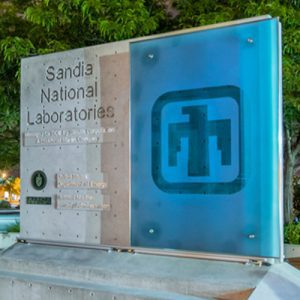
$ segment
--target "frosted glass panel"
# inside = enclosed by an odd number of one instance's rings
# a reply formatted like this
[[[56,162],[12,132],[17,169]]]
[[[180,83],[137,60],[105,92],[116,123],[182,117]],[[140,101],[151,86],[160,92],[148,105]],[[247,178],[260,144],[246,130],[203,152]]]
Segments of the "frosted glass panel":
[[[279,167],[278,119],[279,111],[279,52],[278,48],[279,24],[275,18],[257,22],[131,43],[131,135],[132,203],[131,214],[133,246],[203,251],[231,254],[276,257],[280,256],[278,179]]]

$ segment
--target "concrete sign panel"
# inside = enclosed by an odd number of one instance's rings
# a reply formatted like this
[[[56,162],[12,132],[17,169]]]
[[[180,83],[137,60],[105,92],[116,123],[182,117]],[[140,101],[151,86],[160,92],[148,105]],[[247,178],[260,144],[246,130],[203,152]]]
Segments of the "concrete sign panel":
[[[129,245],[129,89],[129,66],[128,41],[114,44],[99,46],[30,58],[22,60],[21,120],[22,202],[21,209],[22,237],[41,240],[63,242],[90,244]]]

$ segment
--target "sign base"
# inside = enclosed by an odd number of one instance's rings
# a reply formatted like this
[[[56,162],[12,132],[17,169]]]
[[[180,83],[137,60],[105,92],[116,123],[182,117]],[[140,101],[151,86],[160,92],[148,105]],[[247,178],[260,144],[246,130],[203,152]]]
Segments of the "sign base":
[[[123,299],[203,299],[207,298],[230,299],[237,295],[239,299],[248,299],[251,293],[255,295],[257,286],[264,291],[265,279],[272,277],[271,290],[285,288],[281,285],[275,285],[278,279],[294,288],[285,289],[285,293],[299,293],[300,283],[290,282],[289,273],[298,271],[285,263],[268,266],[260,266],[237,263],[205,260],[119,252],[45,245],[17,243],[12,247],[1,253],[0,260],[0,287],[2,299],[13,300],[24,297],[28,299],[40,299],[42,294],[44,299],[94,299]]]

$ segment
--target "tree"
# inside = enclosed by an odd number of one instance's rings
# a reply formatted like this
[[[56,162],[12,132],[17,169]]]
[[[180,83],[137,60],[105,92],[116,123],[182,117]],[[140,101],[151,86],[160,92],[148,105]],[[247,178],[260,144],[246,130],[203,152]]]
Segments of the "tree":
[[[21,17],[21,13],[29,2],[24,0],[22,4],[15,5],[14,2],[1,2],[0,5],[0,108],[1,106],[0,115],[0,169],[8,168],[18,163],[19,159],[19,89],[18,76],[21,56],[27,56],[29,53],[22,43],[22,37],[27,29],[28,27],[26,21]],[[12,39],[13,36],[17,37],[15,45],[8,46],[8,41]],[[4,48],[3,41],[6,40],[6,48]]]
[[[12,194],[19,196],[20,194],[20,178],[18,177],[16,178],[12,177],[8,177],[5,181],[3,185],[4,186],[4,190],[8,192],[8,201],[10,202],[12,198]]]
[[[0,107],[0,153],[4,156],[0,160],[0,168],[18,163],[19,133],[19,76],[20,58],[28,56],[81,47],[173,30],[268,14],[275,16],[279,16],[283,26],[283,56],[285,119],[285,208],[285,223],[293,217],[293,188],[292,181],[295,165],[300,155],[300,58],[300,0],[253,0],[249,1],[229,0],[152,0],[67,0],[63,1],[53,0],[12,0],[0,3]]]

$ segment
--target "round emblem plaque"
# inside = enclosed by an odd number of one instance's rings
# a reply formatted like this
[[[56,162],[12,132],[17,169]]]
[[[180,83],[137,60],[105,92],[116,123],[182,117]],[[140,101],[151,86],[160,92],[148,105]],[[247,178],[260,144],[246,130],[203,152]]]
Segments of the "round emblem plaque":
[[[42,171],[38,170],[33,173],[31,179],[32,186],[37,190],[41,190],[45,187],[47,183],[47,179],[46,174]]]

